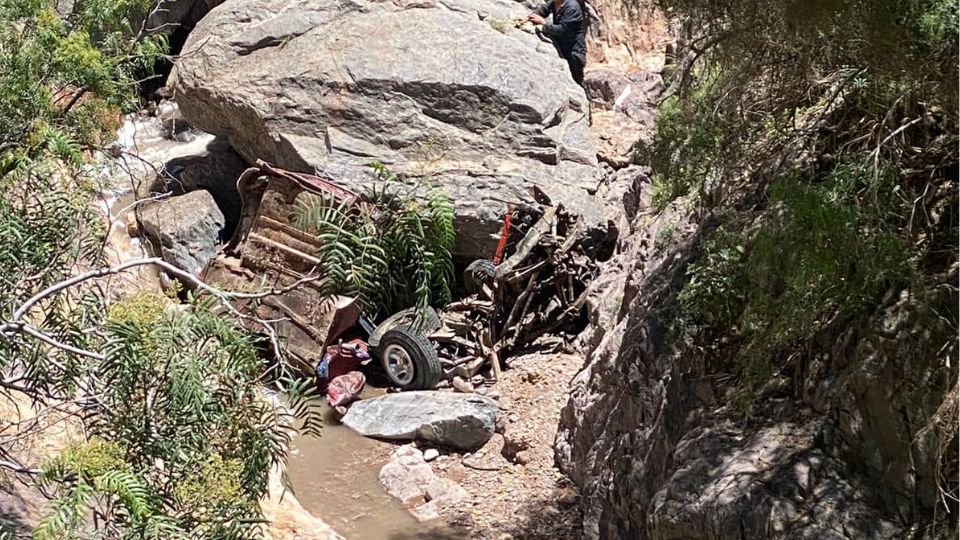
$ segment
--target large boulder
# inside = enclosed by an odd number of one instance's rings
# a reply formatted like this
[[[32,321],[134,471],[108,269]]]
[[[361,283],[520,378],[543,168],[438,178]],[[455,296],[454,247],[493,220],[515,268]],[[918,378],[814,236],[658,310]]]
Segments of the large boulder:
[[[149,187],[149,192],[180,194],[197,190],[209,191],[225,219],[226,236],[235,229],[241,213],[242,199],[236,182],[247,166],[241,157],[229,147],[228,143],[222,139],[213,139],[205,147],[196,149],[195,153],[177,156],[163,164],[161,170]]]
[[[164,260],[181,269],[197,275],[216,254],[220,243],[220,234],[225,224],[224,217],[210,193],[204,190],[198,190],[186,194],[163,199],[143,205],[140,215],[140,223],[145,237],[154,244],[154,248]]]
[[[391,440],[420,440],[461,449],[474,449],[483,445],[493,435],[499,408],[494,400],[480,395],[430,391],[417,391],[388,394],[354,403],[342,419],[343,423],[365,436]]]
[[[589,134],[586,97],[550,44],[501,22],[528,12],[521,4],[504,0],[431,0],[380,2],[361,0],[229,0],[211,11],[189,36],[171,79],[177,101],[190,124],[224,138],[249,162],[260,158],[289,169],[317,172],[354,187],[374,181],[367,163],[376,159],[399,173],[428,178],[449,195],[456,205],[457,255],[471,256],[491,254],[507,203],[531,203],[534,186],[583,216],[596,231],[605,229],[600,203],[590,195],[597,184],[597,156]],[[482,21],[477,11],[488,13]]]

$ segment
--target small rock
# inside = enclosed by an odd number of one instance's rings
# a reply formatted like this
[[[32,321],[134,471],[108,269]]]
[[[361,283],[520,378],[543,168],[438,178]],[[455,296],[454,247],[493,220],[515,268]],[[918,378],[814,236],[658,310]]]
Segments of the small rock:
[[[435,501],[430,501],[410,509],[410,511],[417,520],[421,522],[438,519],[440,517],[439,512],[439,504]]]
[[[529,450],[524,450],[516,453],[512,461],[517,464],[524,465],[530,463],[532,457]]]
[[[442,478],[438,477],[426,487],[425,494],[428,501],[435,502],[442,506],[453,505],[457,504],[469,498],[469,493],[456,482],[447,478]]]
[[[482,450],[471,456],[465,456],[462,460],[463,465],[473,469],[482,470],[499,470],[508,464],[502,453],[505,443],[504,436],[498,433],[493,435],[488,443],[484,446]]]
[[[396,449],[391,455],[391,460],[380,469],[379,478],[389,494],[397,498],[405,505],[417,504],[425,499],[425,490],[436,478],[431,467],[425,462],[422,452],[411,445],[405,445]]]
[[[438,450],[433,448],[429,448],[423,452],[424,461],[428,462],[432,461],[437,458],[440,454]]]
[[[495,426],[495,432],[501,434],[505,432],[507,425],[506,419],[504,415],[500,415],[497,419]]]
[[[458,391],[464,393],[474,393],[474,386],[469,382],[458,376],[456,376],[452,381],[452,386]]]

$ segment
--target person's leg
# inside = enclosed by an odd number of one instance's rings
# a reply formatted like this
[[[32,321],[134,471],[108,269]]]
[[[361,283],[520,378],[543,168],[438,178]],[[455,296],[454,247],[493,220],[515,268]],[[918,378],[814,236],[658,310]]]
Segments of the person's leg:
[[[584,62],[576,56],[572,56],[568,59],[568,63],[573,80],[579,85],[583,87],[584,71]]]

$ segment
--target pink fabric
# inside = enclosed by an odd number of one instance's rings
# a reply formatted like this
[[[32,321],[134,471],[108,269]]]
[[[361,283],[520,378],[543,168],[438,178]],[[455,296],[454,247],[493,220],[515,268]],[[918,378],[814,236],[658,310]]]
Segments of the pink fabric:
[[[328,346],[326,349],[326,354],[328,358],[328,379],[331,381],[340,376],[358,369],[361,361],[369,357],[367,351],[367,345],[357,338],[349,342],[342,344]]]
[[[328,403],[334,407],[345,405],[357,399],[365,384],[365,377],[360,371],[352,371],[333,378],[327,388],[327,395]]]

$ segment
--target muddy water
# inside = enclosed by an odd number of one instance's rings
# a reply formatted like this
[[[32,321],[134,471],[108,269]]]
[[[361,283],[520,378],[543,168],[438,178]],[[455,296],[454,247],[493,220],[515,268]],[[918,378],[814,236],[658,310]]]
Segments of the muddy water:
[[[337,532],[349,540],[379,540],[464,538],[441,523],[420,523],[394,498],[389,495],[379,480],[379,470],[387,460],[393,445],[363,437],[337,421],[335,412],[328,408],[324,410],[325,423],[320,437],[297,437],[294,441],[294,450],[288,460],[287,473],[297,499],[308,511],[321,518]],[[382,392],[374,388],[363,392],[368,397]]]

